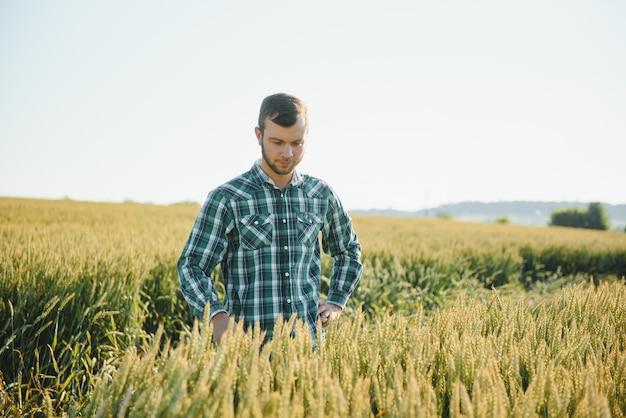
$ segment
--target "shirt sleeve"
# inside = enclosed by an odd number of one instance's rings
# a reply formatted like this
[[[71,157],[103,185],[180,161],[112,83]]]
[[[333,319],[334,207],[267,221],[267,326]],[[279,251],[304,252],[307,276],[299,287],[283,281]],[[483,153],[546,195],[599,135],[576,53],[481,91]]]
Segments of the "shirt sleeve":
[[[210,303],[210,319],[219,312],[225,310],[216,293],[211,276],[214,269],[223,258],[227,250],[228,240],[227,236],[232,227],[232,219],[224,198],[221,198],[217,190],[209,194],[196,219],[194,225],[178,262],[179,284],[183,296],[188,303],[193,314],[199,318],[203,318],[206,305]]]
[[[326,300],[343,308],[361,279],[362,265],[360,261],[361,251],[361,246],[352,225],[352,221],[335,193],[331,190],[329,209],[327,214],[322,232],[322,249],[333,257],[333,265],[330,280],[330,288]]]

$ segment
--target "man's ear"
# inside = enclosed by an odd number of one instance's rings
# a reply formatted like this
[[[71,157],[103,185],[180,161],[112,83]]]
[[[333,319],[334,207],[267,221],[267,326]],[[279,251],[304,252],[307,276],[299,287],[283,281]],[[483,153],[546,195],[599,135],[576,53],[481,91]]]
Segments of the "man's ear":
[[[259,146],[260,145],[262,144],[262,140],[263,136],[262,132],[259,127],[255,127],[255,134],[257,138]]]

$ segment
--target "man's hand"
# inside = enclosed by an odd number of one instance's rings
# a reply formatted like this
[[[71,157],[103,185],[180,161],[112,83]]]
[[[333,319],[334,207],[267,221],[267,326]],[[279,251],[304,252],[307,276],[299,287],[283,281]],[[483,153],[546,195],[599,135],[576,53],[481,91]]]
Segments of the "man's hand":
[[[230,318],[226,312],[219,312],[210,321],[213,327],[213,337],[217,345],[219,345],[224,334],[228,330],[229,320]]]
[[[318,315],[322,323],[323,328],[327,327],[331,320],[336,320],[340,315],[342,311],[342,307],[332,303],[323,301],[320,301],[318,305]]]

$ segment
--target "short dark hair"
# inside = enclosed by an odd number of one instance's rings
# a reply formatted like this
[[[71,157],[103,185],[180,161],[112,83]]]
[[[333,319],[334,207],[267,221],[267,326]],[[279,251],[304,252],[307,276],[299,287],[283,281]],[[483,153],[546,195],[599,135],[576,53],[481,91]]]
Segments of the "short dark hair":
[[[264,99],[261,105],[259,116],[258,125],[259,129],[263,132],[266,118],[273,122],[283,127],[292,127],[301,115],[304,119],[306,128],[308,131],[308,112],[306,104],[302,100],[295,96],[284,93],[278,93],[269,96]]]

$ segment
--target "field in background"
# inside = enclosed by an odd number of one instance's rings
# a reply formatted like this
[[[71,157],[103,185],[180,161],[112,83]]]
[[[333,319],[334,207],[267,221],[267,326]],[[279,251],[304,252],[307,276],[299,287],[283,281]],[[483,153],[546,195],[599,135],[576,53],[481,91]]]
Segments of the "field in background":
[[[199,208],[193,205],[157,206],[0,198],[0,296],[0,406],[5,417],[21,413],[141,416],[154,415],[287,416],[382,416],[533,415],[546,416],[583,414],[624,416],[626,412],[626,233],[474,224],[443,220],[353,216],[355,228],[363,245],[364,276],[338,326],[328,331],[325,344],[313,352],[308,339],[300,333],[293,339],[286,330],[259,352],[257,334],[237,332],[221,347],[214,347],[204,324],[196,327],[179,293],[175,265]],[[323,290],[330,275],[330,259],[324,257]]]
[[[442,205],[437,207],[415,211],[399,211],[391,209],[383,210],[358,210],[353,213],[392,217],[393,216],[401,216],[407,218],[453,218],[458,221],[488,223],[503,223],[498,220],[507,220],[509,224],[528,226],[548,226],[550,222],[552,213],[559,210],[578,208],[586,211],[591,202],[562,201],[556,202],[510,201],[498,202],[480,202],[467,201]],[[626,225],[626,204],[611,204],[599,202],[606,211],[608,216],[611,230],[623,232]]]

